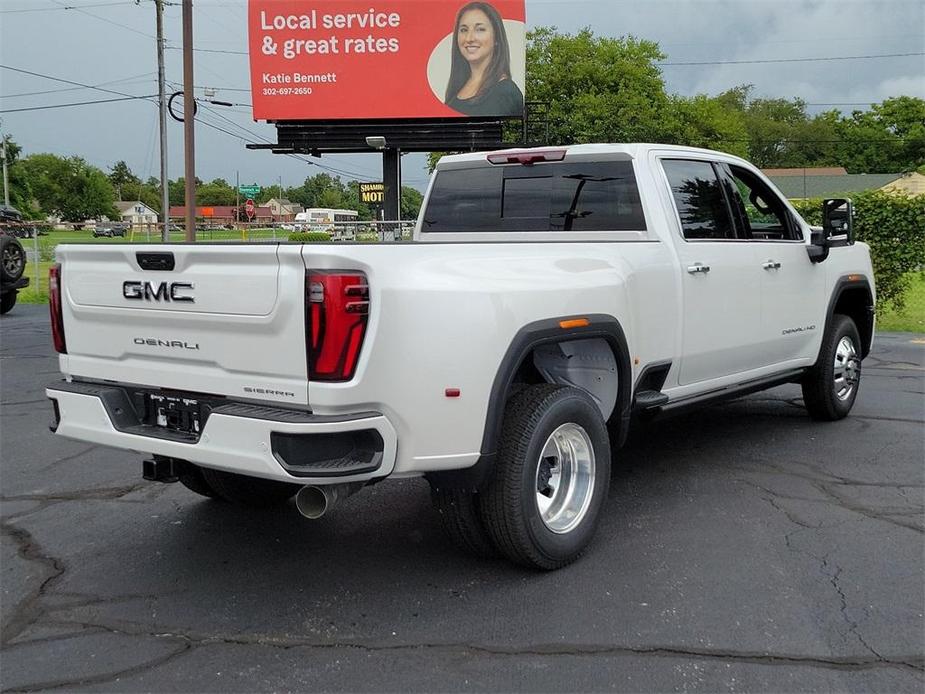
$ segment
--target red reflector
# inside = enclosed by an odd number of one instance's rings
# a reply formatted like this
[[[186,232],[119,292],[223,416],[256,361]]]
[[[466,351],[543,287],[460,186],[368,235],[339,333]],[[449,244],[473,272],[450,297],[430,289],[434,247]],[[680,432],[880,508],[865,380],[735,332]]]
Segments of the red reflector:
[[[333,271],[310,271],[306,277],[307,334],[306,339],[310,380],[334,382],[350,380],[354,374],[364,340],[369,311],[369,290],[366,277],[362,273]]]
[[[447,398],[456,398],[460,397],[461,393],[460,389],[456,388],[448,388],[444,391]]]
[[[53,264],[49,269],[49,306],[52,336],[55,349],[58,353],[66,354],[67,352],[63,322],[62,301],[62,290],[61,283],[62,279],[61,264]]]
[[[537,163],[548,162],[556,162],[563,161],[568,150],[562,149],[546,149],[544,150],[517,150],[505,152],[501,152],[488,155],[488,161],[492,164],[519,164],[529,166]]]

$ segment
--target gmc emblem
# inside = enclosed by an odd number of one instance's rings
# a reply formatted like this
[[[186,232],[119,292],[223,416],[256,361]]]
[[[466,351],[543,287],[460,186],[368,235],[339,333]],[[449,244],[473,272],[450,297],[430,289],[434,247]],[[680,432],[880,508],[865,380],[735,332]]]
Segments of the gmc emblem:
[[[124,281],[123,286],[123,295],[125,299],[136,300],[195,303],[194,297],[188,294],[184,294],[185,291],[191,291],[195,288],[192,283],[176,282],[171,283],[165,282],[157,283],[137,281]]]

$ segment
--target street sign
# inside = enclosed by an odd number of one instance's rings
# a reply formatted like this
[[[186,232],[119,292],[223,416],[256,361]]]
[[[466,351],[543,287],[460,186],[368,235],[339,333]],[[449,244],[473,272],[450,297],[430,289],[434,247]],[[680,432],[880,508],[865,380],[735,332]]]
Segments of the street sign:
[[[376,182],[372,183],[360,183],[359,189],[360,193],[361,201],[366,204],[381,205],[384,201],[385,185],[381,182]]]
[[[255,203],[253,199],[248,199],[245,203],[245,213],[248,218],[248,220],[252,220],[254,218],[256,211],[256,207]]]
[[[248,198],[253,198],[257,197],[260,193],[262,189],[259,185],[239,185],[238,190],[239,194]]]

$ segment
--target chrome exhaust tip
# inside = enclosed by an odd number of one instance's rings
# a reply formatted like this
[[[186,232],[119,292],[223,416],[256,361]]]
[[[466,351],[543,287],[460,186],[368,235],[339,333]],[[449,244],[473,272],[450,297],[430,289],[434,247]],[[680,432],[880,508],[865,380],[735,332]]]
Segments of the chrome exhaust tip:
[[[338,501],[346,498],[355,493],[364,486],[364,482],[356,483],[320,486],[309,485],[300,489],[296,496],[296,508],[302,516],[310,520],[318,520],[331,510]]]

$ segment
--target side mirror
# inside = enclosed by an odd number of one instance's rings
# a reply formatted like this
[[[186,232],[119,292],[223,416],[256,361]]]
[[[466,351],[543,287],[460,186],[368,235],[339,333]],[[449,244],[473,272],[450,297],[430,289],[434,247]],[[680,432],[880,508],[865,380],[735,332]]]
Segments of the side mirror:
[[[826,245],[831,248],[850,245],[854,244],[853,219],[853,205],[851,199],[825,199],[823,203],[823,228]]]

